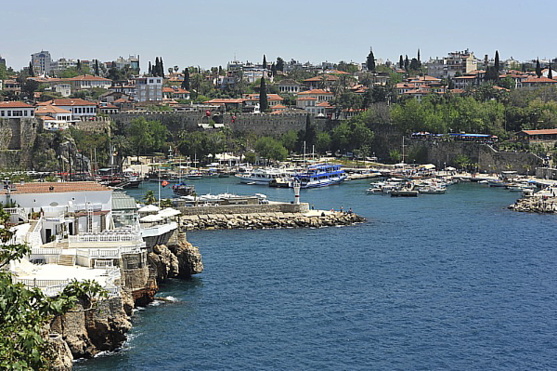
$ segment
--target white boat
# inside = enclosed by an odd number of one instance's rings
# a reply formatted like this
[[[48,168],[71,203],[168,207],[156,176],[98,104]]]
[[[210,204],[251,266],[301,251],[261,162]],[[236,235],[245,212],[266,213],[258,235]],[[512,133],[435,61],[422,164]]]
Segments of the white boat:
[[[240,182],[245,184],[268,185],[274,179],[284,178],[291,175],[289,172],[284,169],[280,168],[258,168],[245,173],[235,175],[240,179]]]
[[[341,169],[341,165],[333,164],[318,164],[314,165],[310,165],[304,172],[295,174],[294,178],[300,182],[302,188],[317,188],[342,183],[347,177],[346,173]]]

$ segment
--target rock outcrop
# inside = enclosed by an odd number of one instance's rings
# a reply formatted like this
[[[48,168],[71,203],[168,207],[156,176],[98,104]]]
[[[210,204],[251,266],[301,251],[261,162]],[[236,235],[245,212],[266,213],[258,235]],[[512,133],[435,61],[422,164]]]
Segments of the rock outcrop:
[[[168,246],[162,245],[156,245],[148,256],[150,264],[155,268],[156,272],[157,281],[162,282],[169,278],[189,278],[194,274],[201,273],[203,269],[202,260],[198,248],[186,241],[185,234],[181,233],[177,237],[177,242]]]
[[[548,213],[557,213],[557,197],[544,195],[545,196],[541,196],[527,197],[518,199],[515,203],[509,206],[509,209],[520,212]]]
[[[126,334],[131,327],[131,296],[127,293],[123,292],[121,296],[113,297],[96,302],[92,305],[85,301],[81,301],[72,309],[63,315],[55,317],[50,325],[50,338],[56,339],[56,333],[67,344],[74,359],[81,358],[89,358],[102,351],[107,351],[119,349],[126,339]],[[65,355],[61,352],[61,358],[65,359]],[[61,351],[64,347],[58,347]],[[59,360],[55,362],[65,362]]]

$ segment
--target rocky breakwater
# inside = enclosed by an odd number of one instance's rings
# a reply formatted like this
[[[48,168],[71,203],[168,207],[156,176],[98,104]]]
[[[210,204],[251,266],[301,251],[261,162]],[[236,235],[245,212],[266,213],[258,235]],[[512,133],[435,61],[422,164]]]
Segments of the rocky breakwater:
[[[536,196],[522,198],[518,199],[515,203],[509,206],[509,209],[520,212],[548,213],[557,213],[557,196],[547,195],[534,195]]]
[[[258,213],[236,214],[215,214],[193,215],[182,216],[180,220],[182,230],[206,230],[229,229],[266,229],[289,228],[302,228],[307,227],[314,228],[349,225],[365,221],[365,218],[353,213],[329,211],[312,210],[305,213],[288,213],[278,212]]]

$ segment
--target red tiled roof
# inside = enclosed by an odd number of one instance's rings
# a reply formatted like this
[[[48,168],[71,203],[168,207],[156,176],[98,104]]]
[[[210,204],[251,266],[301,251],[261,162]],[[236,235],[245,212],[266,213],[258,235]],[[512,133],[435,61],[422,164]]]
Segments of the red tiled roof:
[[[19,101],[3,101],[1,102],[0,103],[0,108],[34,108],[34,107],[26,103]]]
[[[98,104],[83,99],[77,98],[63,98],[59,99],[56,99],[45,102],[41,102],[37,104],[40,106],[50,105],[59,106],[95,106]]]
[[[78,76],[72,78],[68,78],[67,80],[72,81],[102,81],[111,82],[112,80],[105,78],[97,76],[86,74]]]
[[[542,129],[538,130],[524,130],[520,132],[529,135],[557,135],[557,129]]]
[[[522,83],[557,83],[557,80],[552,79],[545,77],[541,76],[543,77],[530,77],[524,80],[522,80]]]
[[[303,91],[298,93],[298,95],[311,95],[324,94],[331,95],[334,93],[321,89],[313,89],[311,90]]]
[[[71,114],[71,112],[62,108],[50,105],[46,105],[48,106],[41,106],[37,107],[35,111],[36,115],[48,114],[53,113],[64,113]]]
[[[14,189],[11,190],[11,194],[25,194],[36,193],[40,194],[45,193],[62,193],[71,192],[104,191],[112,191],[107,187],[95,182],[30,182],[32,183],[16,184]],[[6,194],[6,190],[2,190],[0,193]]]

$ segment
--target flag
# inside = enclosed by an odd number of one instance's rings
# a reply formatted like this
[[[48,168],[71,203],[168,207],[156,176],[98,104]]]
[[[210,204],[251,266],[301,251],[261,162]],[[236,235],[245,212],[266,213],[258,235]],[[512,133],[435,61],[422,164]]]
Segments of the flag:
[[[166,187],[169,183],[169,182],[165,180],[161,183],[162,187]]]

